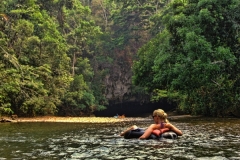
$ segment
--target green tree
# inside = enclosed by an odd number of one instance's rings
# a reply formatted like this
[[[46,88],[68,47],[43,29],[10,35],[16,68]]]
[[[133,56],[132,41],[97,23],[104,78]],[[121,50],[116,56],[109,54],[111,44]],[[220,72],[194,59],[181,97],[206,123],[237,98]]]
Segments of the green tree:
[[[60,112],[61,112],[67,115],[72,115],[77,116],[83,114],[91,115],[94,111],[99,110],[105,109],[105,108],[102,104],[101,106],[99,99],[96,99],[96,94],[94,94],[95,88],[92,88],[92,86],[91,82],[93,78],[94,72],[93,74],[93,70],[91,67],[88,59],[78,58],[77,61],[75,68],[76,66],[76,74],[75,74],[73,82],[71,83],[69,91],[64,95],[63,103],[63,107],[62,107]]]
[[[172,3],[163,13],[160,20],[165,24],[165,30],[159,35],[162,39],[167,33],[168,35],[160,44],[154,43],[149,47],[158,49],[156,57],[149,61],[155,65],[148,66],[148,74],[149,72],[153,83],[140,84],[140,81],[148,81],[143,77],[143,73],[142,69],[137,67],[146,63],[143,58],[153,54],[152,51],[140,50],[140,61],[136,62],[134,69],[135,75],[134,79],[135,83],[155,90],[159,99],[163,94],[162,90],[166,90],[167,95],[175,95],[179,103],[179,107],[183,110],[195,114],[200,114],[216,116],[223,116],[229,112],[233,112],[239,109],[239,67],[238,63],[239,59],[239,22],[239,13],[239,2],[234,0],[212,1],[203,0],[184,2],[177,0]]]
[[[69,59],[66,54],[67,49],[66,44],[60,33],[57,29],[57,25],[53,20],[46,12],[45,10],[41,10],[35,0],[19,1],[21,0],[14,0],[10,1],[4,1],[4,13],[8,18],[7,22],[3,27],[5,28],[1,32],[0,42],[2,47],[1,53],[2,53],[6,56],[1,58],[4,64],[5,71],[14,71],[14,77],[11,78],[12,74],[6,77],[12,81],[7,82],[7,83],[16,85],[14,91],[2,89],[6,105],[8,103],[12,110],[18,114],[33,116],[36,115],[53,114],[57,111],[57,107],[61,102],[61,98],[70,84],[71,78],[69,75]]]
[[[92,46],[96,45],[96,39],[98,35],[102,34],[99,27],[95,25],[95,22],[90,18],[91,11],[88,6],[83,6],[80,1],[71,1],[71,3],[62,0],[57,2],[54,4],[58,9],[57,13],[52,13],[55,15],[59,15],[57,19],[60,25],[59,31],[60,30],[67,43],[68,48],[67,53],[71,60],[71,73],[74,80],[71,85],[67,92],[63,98],[63,104],[60,108],[60,112],[69,112],[65,114],[77,115],[81,112],[84,112],[88,114],[96,110],[100,110],[106,108],[99,104],[98,98],[95,98],[96,92],[94,91],[98,88],[94,87],[92,82],[94,74],[92,66],[90,64],[89,59],[93,57],[93,50]],[[80,87],[73,88],[78,85]]]

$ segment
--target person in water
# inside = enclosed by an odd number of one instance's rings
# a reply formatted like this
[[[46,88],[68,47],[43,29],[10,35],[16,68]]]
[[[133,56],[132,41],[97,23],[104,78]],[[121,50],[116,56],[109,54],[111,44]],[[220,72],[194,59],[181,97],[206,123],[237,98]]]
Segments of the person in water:
[[[154,116],[152,116],[155,123],[156,124],[152,124],[145,130],[144,134],[138,139],[147,139],[151,134],[152,133],[159,135],[162,133],[163,133],[170,130],[171,131],[175,132],[178,136],[181,136],[183,134],[181,130],[180,130],[176,127],[170,123],[169,122],[167,118],[167,114],[161,109],[156,109],[158,110],[154,110],[153,115]],[[138,127],[135,125],[133,125],[125,131],[120,134],[120,136],[124,136],[128,131],[137,129]]]

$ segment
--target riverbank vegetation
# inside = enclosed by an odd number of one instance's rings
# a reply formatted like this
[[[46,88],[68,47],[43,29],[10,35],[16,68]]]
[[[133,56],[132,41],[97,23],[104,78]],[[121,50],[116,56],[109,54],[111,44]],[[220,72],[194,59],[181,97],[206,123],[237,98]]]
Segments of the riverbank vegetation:
[[[147,93],[152,95],[152,101],[167,98],[171,101],[177,102],[179,109],[186,113],[213,116],[223,116],[231,112],[235,114],[239,112],[240,102],[240,66],[238,65],[240,57],[240,40],[239,36],[240,22],[240,2],[236,0],[209,1],[205,0],[162,0],[157,1],[153,0],[142,1],[116,0],[3,0],[0,7],[0,114],[16,114],[20,116],[55,115],[70,116],[88,115],[97,110],[105,109],[107,104],[105,76],[115,73],[110,69],[117,65],[133,67],[133,83],[131,87],[132,94]]]
[[[195,1],[183,2],[176,1],[167,7],[162,14],[158,17],[158,21],[162,22],[165,27],[159,34],[138,51],[139,60],[134,65],[134,80],[135,84],[147,87],[149,91],[153,91],[154,98],[158,99],[162,97],[168,97],[173,100],[174,99],[178,102],[180,109],[193,114],[199,114],[215,116],[226,116],[226,114],[232,114],[239,115],[240,99],[240,80],[239,74],[240,68],[239,64],[240,56],[240,39],[239,35],[240,27],[240,6],[239,1],[212,1],[199,0]]]

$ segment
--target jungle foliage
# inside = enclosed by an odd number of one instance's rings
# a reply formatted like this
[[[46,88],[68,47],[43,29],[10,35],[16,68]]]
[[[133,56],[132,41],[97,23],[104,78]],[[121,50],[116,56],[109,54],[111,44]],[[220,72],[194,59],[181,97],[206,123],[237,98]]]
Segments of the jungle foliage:
[[[99,110],[104,109],[104,104],[99,104],[99,98],[95,94],[92,88],[93,84],[91,82],[94,74],[87,55],[91,54],[89,47],[97,35],[101,34],[100,28],[94,24],[93,20],[89,19],[90,13],[89,7],[82,5],[80,1],[50,0],[6,0],[1,3],[0,46],[1,75],[0,90],[0,99],[1,113],[14,113],[24,116],[33,116],[40,115],[55,114],[60,111],[63,114],[72,114],[68,111],[76,110],[73,115],[79,115],[79,111],[89,114],[94,110]]]
[[[192,0],[187,2],[176,0],[164,10],[158,20],[164,24],[164,28],[159,34],[140,49],[138,53],[139,60],[135,62],[133,67],[134,75],[133,80],[136,85],[144,86],[152,93],[155,100],[164,97],[177,101],[180,109],[191,114],[199,114],[211,116],[224,116],[230,113],[239,113],[240,101],[240,69],[239,65],[240,55],[240,38],[239,34],[240,28],[240,2],[235,0],[223,0],[219,1],[215,0]]]
[[[131,90],[145,94],[145,90],[152,95],[152,100],[158,100],[166,97],[179,104],[179,109],[192,114],[202,114],[216,116],[235,111],[239,109],[240,97],[239,89],[240,85],[239,74],[239,49],[240,40],[239,36],[240,18],[240,3],[236,0],[171,0],[140,0],[136,1],[128,0],[2,0],[0,6],[0,114],[17,114],[21,116],[30,116],[54,114],[59,115],[73,115],[90,114],[95,111],[105,109],[108,102],[104,94],[106,89],[104,82],[105,76],[111,72],[111,67],[115,64],[132,67],[134,75]]]

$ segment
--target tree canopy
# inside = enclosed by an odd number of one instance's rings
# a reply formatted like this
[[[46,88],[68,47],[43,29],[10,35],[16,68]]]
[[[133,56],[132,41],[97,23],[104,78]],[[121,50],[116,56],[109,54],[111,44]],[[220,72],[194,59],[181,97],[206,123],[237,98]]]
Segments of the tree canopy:
[[[114,84],[106,84],[106,77],[112,76],[113,81],[118,78],[122,81],[126,81],[125,77],[132,76],[133,83],[126,82],[129,88],[124,94],[151,94],[153,102],[165,98],[177,102],[179,109],[192,114],[201,114],[213,116],[222,116],[238,110],[240,105],[240,84],[239,65],[240,39],[239,35],[240,23],[240,0],[140,0],[136,1],[124,0],[2,0],[0,6],[0,114],[17,114],[21,116],[30,116],[54,114],[61,115],[73,115],[90,114],[95,111],[105,109],[108,104],[107,93],[108,87],[113,88]],[[116,74],[114,69],[115,65],[124,73]]]
[[[223,116],[230,112],[234,112],[239,109],[240,101],[240,96],[239,92],[240,88],[239,66],[240,36],[239,38],[240,16],[239,12],[240,6],[239,1],[231,0],[214,1],[200,0],[190,1],[186,2],[178,0],[173,2],[162,14],[158,20],[164,23],[164,29],[154,39],[149,42],[138,52],[139,60],[134,63],[134,75],[133,79],[135,84],[147,87],[154,95],[154,99],[158,99],[162,97],[167,97],[178,102],[179,108],[192,114],[199,114],[215,116]]]
[[[0,92],[1,94],[0,99],[1,113],[16,113],[20,115],[30,116],[51,114],[55,114],[61,110],[61,108],[74,107],[82,105],[78,110],[92,111],[104,108],[95,100],[93,91],[90,88],[91,84],[90,82],[93,75],[89,60],[82,58],[83,54],[90,53],[88,47],[92,40],[91,38],[100,33],[99,29],[92,20],[86,18],[90,13],[89,7],[83,5],[78,1],[67,1],[63,0],[51,1],[43,1],[29,0],[25,1],[17,0],[3,1],[1,9],[1,16],[2,18],[0,26],[0,42],[1,46],[0,50],[1,72]],[[73,93],[76,91],[80,91],[76,94],[80,95],[76,101],[80,101],[81,104],[68,103],[68,106],[64,106],[71,95],[70,100],[76,97]],[[87,109],[94,106],[94,109]]]

